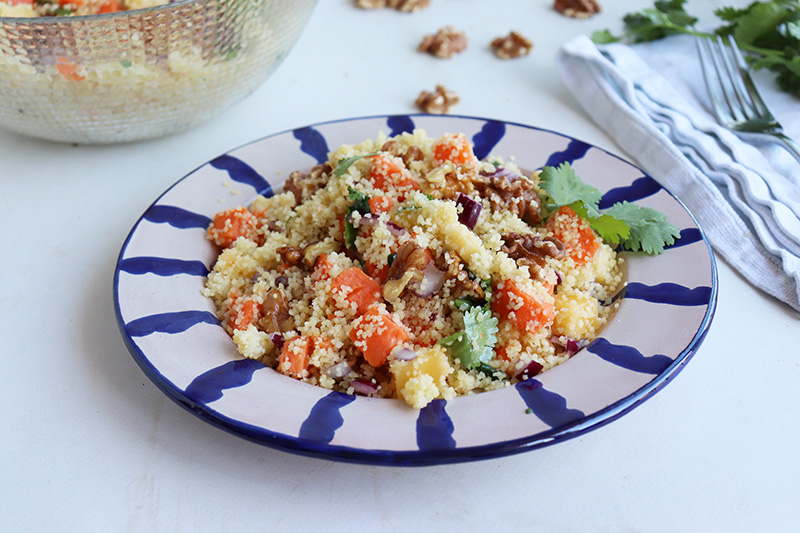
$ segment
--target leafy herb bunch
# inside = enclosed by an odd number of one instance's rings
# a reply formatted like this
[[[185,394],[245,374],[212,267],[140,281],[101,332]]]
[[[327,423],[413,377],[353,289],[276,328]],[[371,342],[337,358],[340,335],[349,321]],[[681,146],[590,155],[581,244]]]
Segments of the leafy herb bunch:
[[[704,37],[732,35],[741,49],[748,53],[747,59],[754,69],[767,68],[777,74],[776,81],[783,91],[800,96],[800,0],[755,1],[743,9],[724,7],[716,10],[715,15],[723,22],[710,34],[695,29],[697,18],[685,11],[686,0],[659,0],[654,3],[654,7],[628,14],[623,19],[625,32],[620,36],[615,36],[608,30],[596,31],[591,38],[598,44],[617,42],[643,42],[657,40],[673,34],[687,34]]]

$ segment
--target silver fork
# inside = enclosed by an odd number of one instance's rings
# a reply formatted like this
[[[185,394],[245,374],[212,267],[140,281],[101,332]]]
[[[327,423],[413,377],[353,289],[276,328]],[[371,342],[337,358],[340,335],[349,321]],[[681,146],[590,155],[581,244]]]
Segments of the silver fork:
[[[705,79],[715,115],[720,124],[729,129],[742,134],[766,134],[776,138],[800,163],[800,145],[792,139],[784,134],[781,126],[763,102],[748,71],[747,65],[733,37],[729,35],[727,47],[719,35],[712,38],[698,38],[698,50]]]

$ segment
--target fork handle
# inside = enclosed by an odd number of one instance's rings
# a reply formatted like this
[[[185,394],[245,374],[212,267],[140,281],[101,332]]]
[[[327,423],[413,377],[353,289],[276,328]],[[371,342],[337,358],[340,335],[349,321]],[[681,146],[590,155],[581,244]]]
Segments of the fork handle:
[[[773,133],[774,137],[776,137],[785,148],[800,162],[800,144],[799,144],[791,138],[781,133]]]

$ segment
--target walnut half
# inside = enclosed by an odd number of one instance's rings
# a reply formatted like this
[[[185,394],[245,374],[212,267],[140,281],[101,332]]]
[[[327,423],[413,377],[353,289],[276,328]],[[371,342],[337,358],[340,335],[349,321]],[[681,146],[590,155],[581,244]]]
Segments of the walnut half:
[[[477,175],[473,181],[473,185],[481,197],[489,200],[492,210],[498,210],[506,208],[532,226],[542,221],[541,210],[541,199],[535,189],[533,182],[525,177],[521,176],[511,178],[504,175],[497,175],[485,176]]]
[[[588,18],[593,16],[602,10],[596,0],[554,0],[554,9],[565,16],[576,18]]]
[[[523,235],[516,233],[510,233],[502,236],[504,244],[501,249],[519,264],[533,268],[545,266],[546,257],[551,257],[557,259],[563,258],[565,253],[565,248],[563,243],[558,239],[554,237],[547,237],[543,238],[534,234],[529,234]]]
[[[496,56],[502,59],[509,59],[518,58],[530,54],[533,48],[533,43],[528,39],[515,31],[511,31],[507,36],[494,39],[491,43],[490,46]]]
[[[448,89],[442,85],[437,85],[435,92],[422,91],[417,98],[415,103],[423,112],[434,114],[447,114],[460,100],[458,94]]]
[[[444,26],[438,30],[436,34],[426,35],[417,50],[421,52],[426,52],[436,57],[443,58],[450,58],[466,49],[468,42],[465,32],[458,30],[451,26]]]

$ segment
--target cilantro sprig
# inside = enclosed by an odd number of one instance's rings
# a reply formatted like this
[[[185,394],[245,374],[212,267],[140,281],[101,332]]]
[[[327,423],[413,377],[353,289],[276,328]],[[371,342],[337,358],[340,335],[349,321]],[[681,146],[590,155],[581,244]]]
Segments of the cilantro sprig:
[[[492,316],[492,312],[487,306],[482,307],[469,305],[463,315],[464,325],[463,329],[441,340],[440,344],[448,348],[453,356],[459,359],[464,367],[468,369],[478,368],[490,361],[494,354],[494,347],[497,343],[498,319]]]
[[[609,30],[596,31],[591,37],[596,43],[627,42],[641,42],[657,40],[667,36],[681,33],[705,37],[715,35],[733,35],[742,51],[749,52],[747,59],[754,69],[766,68],[776,73],[776,81],[783,91],[800,96],[800,3],[795,0],[754,1],[745,8],[722,7],[714,12],[721,22],[711,34],[695,29],[697,18],[688,13],[685,7],[687,0],[658,0],[653,7],[627,14],[623,19],[624,31],[620,36],[613,35]]]
[[[569,206],[581,217],[588,221],[592,228],[607,242],[620,245],[631,251],[643,251],[649,254],[658,254],[663,252],[665,246],[673,244],[680,235],[678,228],[666,220],[666,215],[654,209],[640,206],[626,201],[616,203],[602,214],[599,209],[599,203],[602,196],[599,190],[581,180],[569,163],[563,163],[557,167],[546,166],[541,170],[539,187],[547,194],[547,211],[552,212],[563,206]]]
[[[684,8],[685,0],[663,0],[654,2],[654,7],[641,10],[624,16],[625,32],[622,36],[614,36],[608,29],[595,32],[591,37],[595,42],[602,43],[617,42],[623,40],[635,42],[641,42],[657,40],[667,36],[682,33],[700,36],[706,36],[693,28],[698,19],[686,12]]]

